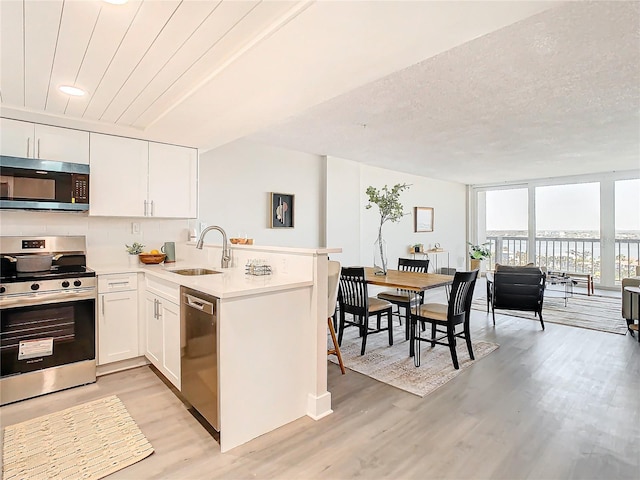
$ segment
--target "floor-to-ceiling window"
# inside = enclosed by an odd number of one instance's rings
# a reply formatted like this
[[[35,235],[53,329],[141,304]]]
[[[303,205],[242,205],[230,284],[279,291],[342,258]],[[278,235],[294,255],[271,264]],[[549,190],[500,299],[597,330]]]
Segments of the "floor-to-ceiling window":
[[[494,190],[486,192],[486,241],[490,243],[492,254],[489,262],[492,269],[496,263],[510,265],[523,265],[528,263],[528,188],[516,188],[514,189]]]
[[[618,288],[621,278],[634,275],[640,256],[640,179],[637,171],[527,181],[512,185],[471,186],[469,236],[472,243],[491,242],[494,255],[488,267],[492,268],[495,263],[521,265],[530,262],[555,270],[593,274],[596,285],[606,288]]]
[[[536,263],[552,271],[591,273],[596,280],[600,279],[600,182],[591,182],[535,187]]]
[[[636,275],[636,268],[639,264],[640,247],[640,179],[631,179],[627,180],[620,180],[615,182],[615,269],[616,282],[623,278]]]

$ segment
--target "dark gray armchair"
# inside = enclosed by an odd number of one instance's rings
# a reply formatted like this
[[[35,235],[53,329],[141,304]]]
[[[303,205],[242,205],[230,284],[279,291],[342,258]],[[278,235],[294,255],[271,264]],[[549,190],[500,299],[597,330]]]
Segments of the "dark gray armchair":
[[[490,288],[490,295],[493,319],[493,324],[495,325],[495,309],[531,311],[538,316],[543,330],[545,330],[542,313],[546,275],[537,267],[517,267],[497,265]]]

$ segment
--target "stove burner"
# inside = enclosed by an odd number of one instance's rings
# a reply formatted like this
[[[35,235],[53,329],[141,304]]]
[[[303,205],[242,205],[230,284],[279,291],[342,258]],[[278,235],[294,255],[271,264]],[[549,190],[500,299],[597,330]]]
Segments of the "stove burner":
[[[1,283],[7,283],[59,279],[81,277],[95,277],[95,271],[84,266],[76,265],[58,265],[52,267],[51,270],[38,272],[8,272],[2,271],[2,274],[0,278]]]

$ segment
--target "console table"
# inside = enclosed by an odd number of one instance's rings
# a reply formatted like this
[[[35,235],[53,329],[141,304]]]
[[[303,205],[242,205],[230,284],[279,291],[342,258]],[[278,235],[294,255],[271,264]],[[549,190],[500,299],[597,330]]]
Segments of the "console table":
[[[565,272],[568,276],[572,278],[576,282],[582,282],[586,283],[587,289],[587,293],[589,296],[594,294],[594,287],[593,278],[592,274],[588,273],[569,272]]]

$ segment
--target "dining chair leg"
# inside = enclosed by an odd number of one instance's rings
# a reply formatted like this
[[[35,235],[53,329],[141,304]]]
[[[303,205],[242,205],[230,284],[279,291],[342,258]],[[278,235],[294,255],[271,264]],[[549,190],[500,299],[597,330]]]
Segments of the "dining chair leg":
[[[404,305],[405,313],[405,340],[409,340],[410,336],[410,316],[411,304],[409,303]]]
[[[435,347],[436,329],[436,325],[437,324],[433,323],[431,325],[431,347]]]
[[[345,372],[345,368],[338,343],[336,339],[336,335],[335,331],[331,317],[328,317],[328,325],[332,340],[334,348],[332,350],[328,350],[328,354],[335,354],[337,357],[341,371],[344,376]]]
[[[339,332],[338,339],[338,345],[340,346],[342,342],[343,335],[345,326],[345,313],[341,309],[339,318],[340,318]]]
[[[495,326],[495,310],[492,304],[492,314],[493,322],[493,326]]]
[[[542,311],[539,311],[538,314],[539,314],[539,318],[542,328],[543,331],[545,328],[542,315]]]
[[[447,333],[448,341],[452,359],[453,364],[455,369],[459,369],[459,367],[456,350],[456,342],[454,333],[454,327],[450,325],[447,328]]]
[[[393,326],[392,319],[393,317],[391,307],[387,312],[388,327],[389,345],[392,346],[393,344]]]
[[[363,324],[364,328],[362,330],[362,338],[361,355],[364,355],[366,349],[366,345],[368,329],[368,316],[365,316],[363,320]]]
[[[469,354],[471,360],[475,360],[472,348],[472,345],[470,337],[470,333],[469,322],[467,321],[464,326],[464,331],[465,339]]]

